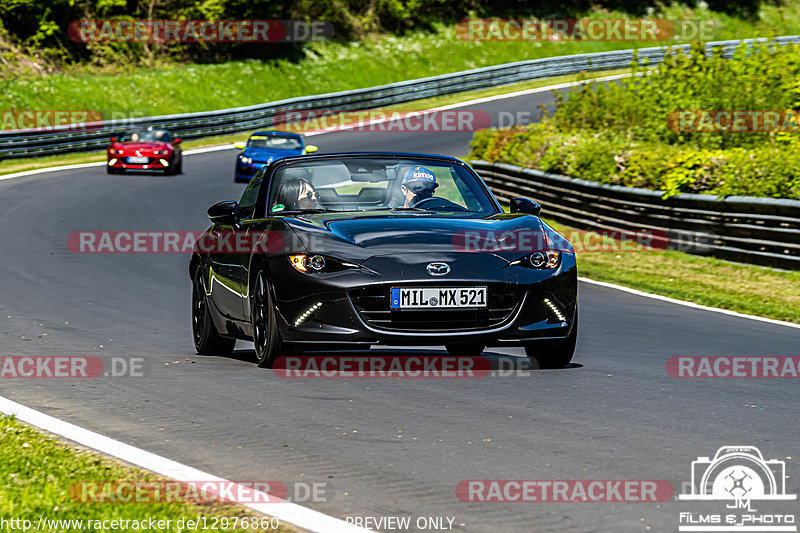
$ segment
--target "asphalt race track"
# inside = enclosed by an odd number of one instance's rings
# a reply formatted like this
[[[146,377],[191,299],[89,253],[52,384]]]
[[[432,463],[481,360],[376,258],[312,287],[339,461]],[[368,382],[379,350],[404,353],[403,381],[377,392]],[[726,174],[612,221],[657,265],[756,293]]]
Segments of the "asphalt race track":
[[[335,516],[419,516],[454,517],[456,531],[678,531],[678,515],[687,502],[641,503],[462,503],[454,492],[459,480],[482,479],[633,479],[670,481],[678,494],[690,477],[691,462],[699,456],[711,456],[723,445],[757,445],[766,457],[786,460],[787,492],[798,493],[800,426],[797,379],[680,380],[669,377],[664,367],[669,357],[680,355],[800,355],[800,329],[699,310],[583,283],[581,287],[581,328],[574,368],[474,379],[282,379],[250,362],[251,344],[239,343],[233,358],[195,356],[191,340],[188,254],[76,254],[66,247],[69,232],[93,230],[201,230],[207,225],[206,208],[219,200],[238,199],[244,186],[233,182],[234,149],[187,156],[182,176],[108,175],[98,167],[0,181],[2,239],[0,269],[0,355],[88,355],[144,358],[144,376],[89,379],[2,379],[1,395],[57,417],[227,479],[326,483],[328,499],[306,505]],[[356,150],[424,151],[465,156],[471,133],[356,133],[345,131],[310,138],[323,151]],[[477,107],[495,115],[499,110],[536,110],[536,103],[551,98],[545,93],[484,103]],[[486,351],[497,368],[528,364],[521,349]],[[377,353],[407,353],[411,350],[379,349]],[[443,353],[438,346],[424,352]]]

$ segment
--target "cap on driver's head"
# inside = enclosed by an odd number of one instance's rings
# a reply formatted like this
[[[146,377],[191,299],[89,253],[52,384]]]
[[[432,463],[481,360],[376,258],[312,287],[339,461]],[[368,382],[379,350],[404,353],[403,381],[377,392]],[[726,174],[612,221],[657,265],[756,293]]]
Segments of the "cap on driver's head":
[[[436,177],[432,172],[424,167],[417,166],[408,170],[404,176],[402,181],[402,185],[407,185],[408,183],[417,181],[429,184],[436,185]]]

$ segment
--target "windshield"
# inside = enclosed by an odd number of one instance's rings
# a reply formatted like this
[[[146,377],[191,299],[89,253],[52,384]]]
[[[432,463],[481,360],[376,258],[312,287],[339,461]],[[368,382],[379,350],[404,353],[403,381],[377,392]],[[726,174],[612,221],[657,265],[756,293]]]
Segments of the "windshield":
[[[119,140],[121,142],[172,142],[172,137],[169,131],[161,129],[157,130],[138,130],[126,132]]]
[[[295,137],[253,135],[248,140],[247,146],[259,148],[282,149],[301,149],[303,146],[301,140]]]
[[[497,208],[470,171],[458,164],[409,159],[404,160],[376,158],[333,158],[311,162],[299,162],[277,169],[272,179],[267,207],[270,214],[301,211],[352,211],[409,210],[418,211],[495,213]]]

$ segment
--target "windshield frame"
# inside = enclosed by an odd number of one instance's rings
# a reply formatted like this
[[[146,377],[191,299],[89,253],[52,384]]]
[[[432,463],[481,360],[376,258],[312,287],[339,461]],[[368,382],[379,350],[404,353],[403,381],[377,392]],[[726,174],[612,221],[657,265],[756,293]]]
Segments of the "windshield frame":
[[[123,133],[118,142],[124,143],[128,143],[132,142],[137,143],[171,143],[174,139],[172,132],[165,128],[155,128],[151,130],[138,130],[140,129],[129,130]],[[165,132],[164,133],[169,140],[147,139],[141,138],[148,135],[154,137],[157,131]],[[136,141],[132,141],[130,137],[134,134],[139,134],[140,139]]]
[[[305,144],[302,138],[283,134],[271,134],[267,135],[261,134],[253,134],[247,139],[246,148],[274,150],[302,150],[305,148]],[[279,147],[265,146],[266,147],[250,145],[254,137],[263,137],[269,141],[270,141],[274,138],[278,138],[296,141],[299,145],[295,147],[288,148],[284,147],[283,148]],[[255,139],[256,141],[260,141],[263,139]]]
[[[431,154],[366,152],[368,153],[348,153],[295,156],[277,160],[263,169],[269,174],[262,179],[257,209],[260,218],[290,217],[305,213],[335,213],[374,214],[381,212],[385,212],[399,215],[405,212],[412,213],[426,213],[431,215],[444,214],[461,214],[465,217],[488,216],[499,214],[504,212],[502,207],[484,181],[467,163],[457,158]],[[297,210],[274,212],[268,212],[268,202],[271,197],[278,172],[285,167],[298,167],[309,166],[305,163],[318,163],[328,160],[333,162],[346,159],[364,159],[413,161],[424,165],[461,167],[475,182],[478,189],[484,196],[488,205],[491,209],[483,211],[459,210],[430,210],[422,208],[400,209],[394,209],[389,206],[373,209],[345,210],[330,210],[318,208],[305,210]]]

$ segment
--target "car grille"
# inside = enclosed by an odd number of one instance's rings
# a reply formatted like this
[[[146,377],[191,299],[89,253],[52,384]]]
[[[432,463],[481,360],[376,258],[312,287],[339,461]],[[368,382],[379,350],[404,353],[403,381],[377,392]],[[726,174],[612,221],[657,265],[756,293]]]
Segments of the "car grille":
[[[361,319],[372,328],[380,330],[402,332],[463,332],[490,329],[501,326],[512,319],[522,300],[524,291],[514,284],[500,283],[475,283],[475,285],[487,286],[487,307],[482,309],[450,309],[418,310],[414,309],[394,310],[390,308],[390,290],[400,284],[385,284],[369,286],[351,291],[350,298]],[[473,285],[464,283],[454,284],[437,283],[428,285],[438,287]],[[409,286],[422,287],[427,284],[414,284]]]

